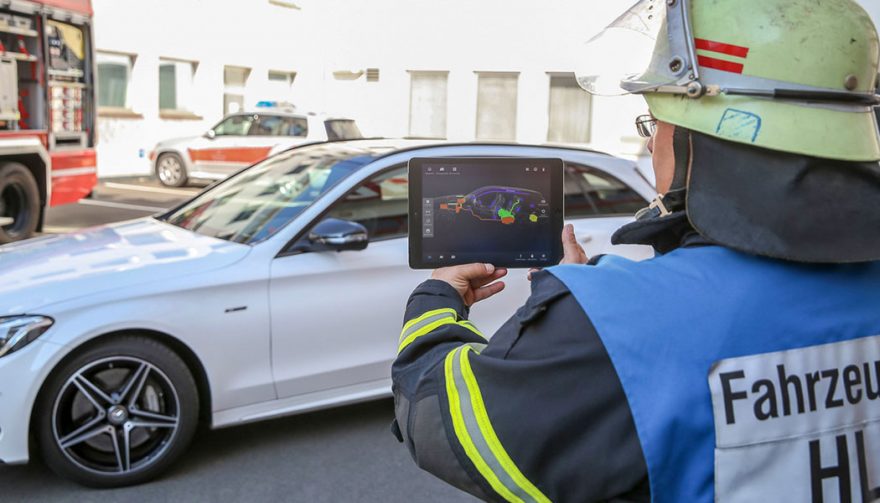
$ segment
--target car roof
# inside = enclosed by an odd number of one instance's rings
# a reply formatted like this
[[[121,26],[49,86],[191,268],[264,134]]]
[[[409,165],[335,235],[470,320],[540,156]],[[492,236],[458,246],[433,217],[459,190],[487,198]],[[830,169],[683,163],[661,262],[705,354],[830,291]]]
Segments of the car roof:
[[[234,116],[261,115],[268,115],[284,117],[303,118],[307,118],[312,117],[321,120],[355,120],[351,118],[339,116],[331,116],[308,112],[298,112],[268,107],[249,110],[245,110],[228,114],[223,119]]]
[[[577,145],[549,144],[536,144],[496,141],[477,141],[465,142],[436,139],[404,138],[367,138],[363,139],[355,139],[331,141],[318,144],[309,144],[291,147],[290,151],[317,145],[323,145],[330,151],[338,149],[340,153],[345,150],[361,153],[366,156],[374,157],[369,162],[375,161],[387,155],[398,154],[402,152],[438,147],[466,147],[483,146],[525,148],[541,148],[563,150],[612,157],[612,155]]]

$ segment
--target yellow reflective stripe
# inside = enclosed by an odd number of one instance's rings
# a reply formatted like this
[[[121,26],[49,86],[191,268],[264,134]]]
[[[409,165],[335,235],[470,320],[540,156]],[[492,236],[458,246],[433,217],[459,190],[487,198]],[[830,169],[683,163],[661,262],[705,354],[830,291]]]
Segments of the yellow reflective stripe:
[[[470,330],[479,336],[485,338],[485,336],[477,329],[475,325],[468,320],[463,320],[459,322],[458,323],[458,324]]]
[[[471,331],[482,338],[486,339],[481,332],[470,321],[466,320],[457,321],[458,315],[456,310],[449,308],[443,308],[429,311],[405,323],[400,335],[398,353],[399,354],[416,339],[446,324],[455,323]]]
[[[470,342],[472,343],[467,343],[466,345],[472,348],[476,354],[480,354],[487,346],[487,344],[485,343],[480,343]]]
[[[477,382],[470,365],[467,353],[471,348],[467,347],[461,354],[461,364],[463,376],[469,390],[472,405],[481,431],[491,450],[504,469],[520,488],[537,501],[542,502],[551,502],[548,498],[522,474],[501,444],[491,424]]]
[[[416,324],[430,317],[443,313],[449,313],[457,318],[457,313],[455,309],[449,308],[445,308],[441,309],[438,309],[427,312],[414,319],[407,321],[404,325],[401,332],[401,338],[406,331],[411,327]]]
[[[463,347],[459,347],[448,354],[445,360],[445,373],[446,387],[454,431],[468,458],[472,461],[479,472],[489,483],[492,488],[508,501],[517,502],[523,501],[510,491],[498,478],[485,462],[468,434],[462,414],[459,394],[454,383],[453,362],[459,353],[464,355],[467,351],[462,351]]]
[[[551,501],[521,473],[503,448],[492,427],[485,408],[476,379],[470,366],[468,353],[474,349],[467,345],[455,349],[447,355],[444,367],[449,408],[455,434],[466,454],[480,473],[495,491],[507,501],[516,502],[534,502],[543,503]]]
[[[398,350],[398,354],[399,354],[416,339],[421,336],[429,333],[443,325],[456,323],[454,317],[445,317],[424,326],[408,335],[400,344]]]

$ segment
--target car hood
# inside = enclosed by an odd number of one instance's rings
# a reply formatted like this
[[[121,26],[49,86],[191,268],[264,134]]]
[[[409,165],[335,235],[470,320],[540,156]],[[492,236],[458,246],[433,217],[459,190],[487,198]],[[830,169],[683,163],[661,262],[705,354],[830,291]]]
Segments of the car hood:
[[[161,281],[220,268],[236,262],[249,253],[249,246],[205,236],[150,218],[145,218],[86,230],[64,235],[47,236],[0,247],[0,315],[30,313],[43,306],[112,289],[122,289],[146,283]]]

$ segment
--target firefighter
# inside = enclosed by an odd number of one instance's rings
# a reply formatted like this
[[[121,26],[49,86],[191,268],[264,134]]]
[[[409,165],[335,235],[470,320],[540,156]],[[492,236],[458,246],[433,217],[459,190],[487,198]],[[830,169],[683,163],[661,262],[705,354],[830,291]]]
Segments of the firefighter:
[[[580,85],[592,93],[608,92],[608,82],[646,99],[650,113],[636,124],[649,139],[659,196],[612,237],[616,244],[652,244],[657,256],[640,263],[609,255],[588,260],[568,226],[563,233],[564,265],[533,273],[531,298],[488,340],[467,318],[472,305],[502,291],[505,271],[484,263],[438,269],[410,295],[392,375],[396,418],[392,428],[421,468],[480,498],[493,501],[880,501],[880,140],[873,112],[879,52],[877,32],[868,16],[853,0],[642,0],[588,44],[599,54],[627,54],[613,61],[615,76],[598,69],[577,75]]]

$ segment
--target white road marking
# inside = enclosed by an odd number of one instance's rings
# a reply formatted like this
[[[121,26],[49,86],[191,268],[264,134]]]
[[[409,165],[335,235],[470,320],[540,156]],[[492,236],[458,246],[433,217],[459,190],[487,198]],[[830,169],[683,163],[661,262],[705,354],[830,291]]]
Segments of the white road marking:
[[[101,185],[110,188],[147,192],[180,195],[186,195],[190,196],[198,193],[201,189],[178,189],[155,187],[134,185],[112,182],[106,182]]]
[[[98,206],[123,209],[152,212],[166,211],[169,208],[160,207],[137,205],[90,199],[81,199],[78,204],[94,206]]]

